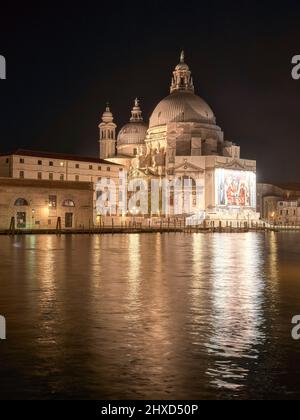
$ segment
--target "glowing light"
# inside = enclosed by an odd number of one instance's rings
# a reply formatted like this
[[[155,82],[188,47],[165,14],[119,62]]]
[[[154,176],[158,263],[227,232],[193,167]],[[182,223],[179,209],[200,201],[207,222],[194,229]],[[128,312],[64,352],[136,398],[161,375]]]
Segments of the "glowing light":
[[[249,171],[230,170],[222,168],[218,168],[215,172],[215,197],[217,206],[246,207],[256,208],[256,173]]]

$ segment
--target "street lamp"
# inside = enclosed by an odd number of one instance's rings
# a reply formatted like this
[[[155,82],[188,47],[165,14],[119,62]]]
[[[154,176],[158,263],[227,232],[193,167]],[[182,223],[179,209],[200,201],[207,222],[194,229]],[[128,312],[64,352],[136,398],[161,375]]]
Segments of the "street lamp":
[[[35,214],[35,209],[32,209],[32,228],[34,228]]]

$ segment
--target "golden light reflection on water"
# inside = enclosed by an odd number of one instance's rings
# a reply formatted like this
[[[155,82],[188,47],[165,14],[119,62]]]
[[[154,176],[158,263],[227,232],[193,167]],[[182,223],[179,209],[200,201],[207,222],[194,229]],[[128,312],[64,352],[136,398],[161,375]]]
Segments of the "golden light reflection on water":
[[[207,371],[211,384],[220,388],[237,389],[245,386],[245,381],[249,371],[244,359],[254,359],[258,357],[256,345],[264,343],[264,335],[262,325],[263,321],[264,287],[264,281],[262,277],[263,262],[262,257],[261,243],[257,234],[249,234],[242,240],[234,241],[231,235],[215,235],[212,239],[212,262],[211,266],[212,294],[212,312],[211,335],[206,345],[211,362]]]
[[[91,287],[95,288],[96,289],[100,288],[102,283],[102,263],[101,258],[102,260],[102,254],[101,241],[102,239],[100,235],[96,235],[93,239],[93,243],[92,241],[93,246],[90,253],[91,259],[91,264],[90,268],[91,272]]]
[[[269,253],[268,260],[268,264],[266,268],[268,271],[268,276],[270,288],[273,294],[276,295],[278,288],[279,265],[278,264],[278,249],[277,236],[275,232],[271,232],[268,236]]]
[[[83,396],[98,398],[196,398],[256,396],[257,388],[263,391],[271,388],[277,371],[286,371],[292,344],[290,338],[290,310],[298,311],[300,287],[297,276],[299,272],[299,236],[250,234],[200,234],[76,236],[64,237],[46,236],[22,238],[2,238],[1,256],[0,301],[2,310],[11,320],[11,336],[6,353],[1,355],[5,367],[0,372],[3,376],[18,363],[20,372],[18,377],[36,385],[35,395]],[[20,385],[20,395],[24,388]]]
[[[39,307],[36,312],[40,314],[40,324],[38,327],[41,333],[38,335],[37,342],[41,345],[50,345],[56,343],[59,338],[57,328],[57,316],[58,316],[56,295],[57,293],[57,246],[58,246],[56,237],[50,236],[46,236],[43,238],[39,238],[39,243],[38,245],[39,251],[37,256],[35,251],[33,255],[35,261],[34,264],[34,277],[36,280],[36,285],[39,295],[39,299],[35,301]]]
[[[131,305],[136,305],[138,298],[140,288],[141,278],[142,277],[141,272],[141,263],[140,240],[140,234],[133,234],[128,236],[128,264],[129,262],[128,271],[129,298]]]

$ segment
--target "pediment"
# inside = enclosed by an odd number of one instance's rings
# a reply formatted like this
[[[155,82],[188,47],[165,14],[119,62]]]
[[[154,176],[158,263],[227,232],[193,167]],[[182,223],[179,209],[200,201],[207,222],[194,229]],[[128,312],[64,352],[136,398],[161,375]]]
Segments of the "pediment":
[[[188,161],[185,161],[174,167],[174,171],[177,172],[175,171],[196,172],[204,173],[204,169]]]

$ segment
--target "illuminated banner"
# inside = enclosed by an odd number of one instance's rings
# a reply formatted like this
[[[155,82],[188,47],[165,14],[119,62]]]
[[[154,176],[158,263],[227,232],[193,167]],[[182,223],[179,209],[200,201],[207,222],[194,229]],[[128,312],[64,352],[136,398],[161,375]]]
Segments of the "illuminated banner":
[[[245,171],[230,170],[219,168],[215,172],[216,206],[226,206],[247,207],[256,208],[256,176],[255,172]]]

